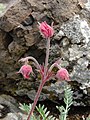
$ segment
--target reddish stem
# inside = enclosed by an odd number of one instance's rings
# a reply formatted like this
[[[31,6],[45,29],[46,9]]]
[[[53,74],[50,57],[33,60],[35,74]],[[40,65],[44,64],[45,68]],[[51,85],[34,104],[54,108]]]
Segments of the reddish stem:
[[[41,82],[35,97],[34,102],[32,106],[31,110],[28,116],[27,120],[31,120],[30,119],[35,108],[38,100],[40,96],[40,94],[45,83],[47,79],[46,80],[47,72],[48,63],[49,55],[50,43],[50,39],[49,37],[47,41],[46,52],[46,57],[45,62],[44,73],[44,77]],[[38,64],[38,66],[39,66],[39,65]]]
[[[46,57],[45,61],[44,74],[44,79],[46,76],[48,64],[49,55],[50,43],[50,38],[47,39],[46,52]]]
[[[44,81],[41,81],[40,85],[37,92],[35,97],[34,102],[31,109],[29,114],[27,120],[31,120],[30,119],[36,106],[38,100],[40,96],[40,94],[45,83]]]

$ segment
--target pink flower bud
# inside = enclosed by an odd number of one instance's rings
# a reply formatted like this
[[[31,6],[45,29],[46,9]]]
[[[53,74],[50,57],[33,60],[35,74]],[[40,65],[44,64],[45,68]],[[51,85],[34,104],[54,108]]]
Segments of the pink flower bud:
[[[56,75],[56,79],[57,78],[61,80],[68,80],[66,81],[71,80],[69,78],[69,74],[67,70],[64,68],[62,68],[58,70]]]
[[[49,26],[46,22],[47,21],[43,21],[45,22],[39,23],[39,28],[41,33],[44,38],[49,38],[53,36],[54,32],[54,31],[53,27]]]
[[[20,69],[18,73],[21,73],[25,79],[29,79],[30,75],[29,77],[30,73],[32,73],[32,67],[29,65],[23,65]]]

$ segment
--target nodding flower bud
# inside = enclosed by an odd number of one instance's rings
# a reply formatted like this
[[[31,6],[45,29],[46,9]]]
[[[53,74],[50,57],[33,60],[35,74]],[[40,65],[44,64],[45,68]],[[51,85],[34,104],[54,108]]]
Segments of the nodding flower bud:
[[[39,24],[39,28],[41,35],[45,38],[49,38],[53,36],[54,32],[53,26],[52,28],[50,25],[49,26],[45,20],[44,22],[40,23]]]
[[[25,79],[29,79],[30,75],[29,77],[30,73],[32,73],[32,67],[29,65],[24,65],[20,68],[19,72],[16,73],[21,73]]]
[[[61,80],[65,80],[69,81],[70,79],[69,80],[69,75],[68,71],[64,68],[62,68],[58,70],[56,75],[56,79],[57,78]]]

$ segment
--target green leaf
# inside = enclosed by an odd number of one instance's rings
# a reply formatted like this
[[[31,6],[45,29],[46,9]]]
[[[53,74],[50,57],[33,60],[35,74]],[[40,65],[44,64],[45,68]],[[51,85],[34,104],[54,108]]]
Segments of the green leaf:
[[[62,106],[58,106],[60,107],[56,106],[56,107],[59,111],[60,112],[59,119],[62,120],[66,120],[68,113],[68,112],[70,109],[70,107],[73,103],[73,92],[71,90],[70,86],[68,85],[64,87],[64,92],[65,90],[64,97],[64,102],[66,106],[65,108]]]
[[[19,103],[20,106],[19,107],[20,109],[28,114],[29,110],[30,112],[31,106],[30,104],[28,105],[24,103],[23,104]]]
[[[36,105],[36,108],[39,113],[42,117],[42,120],[55,120],[55,117],[51,116],[53,115],[49,116],[50,111],[47,111],[47,108],[44,107],[44,104],[42,107],[40,104],[38,108]]]

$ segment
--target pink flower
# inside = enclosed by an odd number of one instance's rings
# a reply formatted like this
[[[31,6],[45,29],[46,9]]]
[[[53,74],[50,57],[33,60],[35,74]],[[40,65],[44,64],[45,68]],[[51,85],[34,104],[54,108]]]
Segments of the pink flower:
[[[62,68],[58,70],[56,76],[58,79],[65,80],[71,80],[69,78],[69,74],[67,70],[64,68]]]
[[[30,73],[32,73],[32,67],[29,65],[23,65],[20,69],[18,73],[21,73],[25,79],[29,79],[30,75],[29,77]]]
[[[53,36],[54,32],[54,31],[53,27],[49,26],[46,22],[47,21],[43,21],[45,22],[39,23],[39,28],[41,33],[44,38],[49,38]]]

